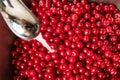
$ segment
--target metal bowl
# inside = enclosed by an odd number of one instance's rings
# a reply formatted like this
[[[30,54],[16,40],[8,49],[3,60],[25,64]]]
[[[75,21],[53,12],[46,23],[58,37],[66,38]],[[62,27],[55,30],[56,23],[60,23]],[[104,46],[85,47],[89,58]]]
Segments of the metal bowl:
[[[12,80],[11,76],[12,74],[11,73],[10,60],[9,53],[11,49],[12,43],[16,36],[13,34],[7,26],[3,19],[1,15],[0,16],[0,80]],[[100,2],[108,3],[112,3],[115,4],[120,10],[120,0],[87,0],[90,1],[94,1],[99,3]]]

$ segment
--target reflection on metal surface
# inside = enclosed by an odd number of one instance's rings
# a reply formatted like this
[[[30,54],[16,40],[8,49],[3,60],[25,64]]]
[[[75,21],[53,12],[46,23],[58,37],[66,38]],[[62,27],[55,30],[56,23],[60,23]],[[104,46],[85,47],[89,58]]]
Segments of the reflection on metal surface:
[[[5,20],[9,27],[13,32],[14,33],[19,37],[23,39],[27,40],[35,38],[38,34],[39,32],[39,28],[37,19],[35,17],[24,4],[21,0],[0,0],[0,11],[4,19]]]

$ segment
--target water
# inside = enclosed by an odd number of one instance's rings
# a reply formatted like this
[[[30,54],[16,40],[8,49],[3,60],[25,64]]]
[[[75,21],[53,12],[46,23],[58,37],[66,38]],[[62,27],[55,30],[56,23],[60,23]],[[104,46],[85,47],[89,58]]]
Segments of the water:
[[[35,39],[41,43],[47,50],[48,48],[48,51],[53,52],[55,52],[55,50],[50,47],[44,38],[43,39],[41,32]]]

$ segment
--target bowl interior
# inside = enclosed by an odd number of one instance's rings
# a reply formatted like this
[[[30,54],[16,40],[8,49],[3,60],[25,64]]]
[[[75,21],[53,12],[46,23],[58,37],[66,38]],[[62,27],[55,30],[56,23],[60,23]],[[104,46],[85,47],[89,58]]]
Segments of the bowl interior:
[[[120,9],[120,0],[87,0],[91,2],[92,2],[92,1],[100,3],[100,2],[109,3],[115,4],[117,7],[118,8]]]

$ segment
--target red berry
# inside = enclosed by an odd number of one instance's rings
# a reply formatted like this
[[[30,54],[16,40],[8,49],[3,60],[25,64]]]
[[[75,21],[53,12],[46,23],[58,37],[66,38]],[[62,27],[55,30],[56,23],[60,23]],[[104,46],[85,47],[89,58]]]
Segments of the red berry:
[[[30,9],[35,15],[38,19],[39,20],[40,32],[48,44],[53,50],[54,48],[56,52],[51,52],[46,49],[41,43],[34,39],[29,41],[27,41],[17,38],[13,43],[13,47],[10,55],[12,60],[11,63],[13,67],[14,72],[13,79],[18,80],[22,80],[26,79],[31,80],[90,80],[102,80],[106,79],[107,80],[109,79],[114,80],[119,78],[120,72],[119,68],[120,60],[120,43],[119,45],[120,39],[120,28],[119,30],[120,18],[119,9],[117,9],[115,5],[102,3],[89,2],[86,0],[75,0],[70,2],[66,0],[43,0],[37,1],[39,0],[33,0],[31,3]]]

